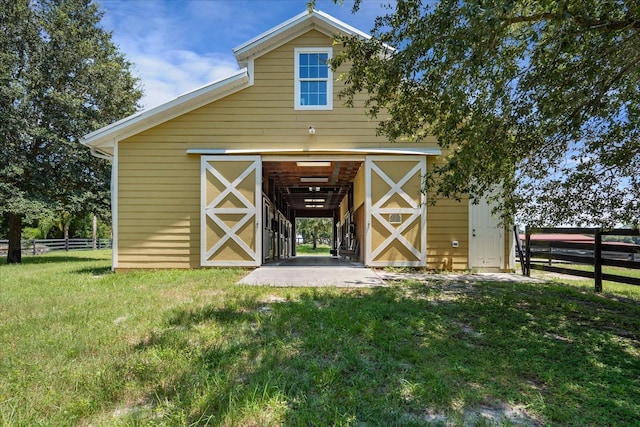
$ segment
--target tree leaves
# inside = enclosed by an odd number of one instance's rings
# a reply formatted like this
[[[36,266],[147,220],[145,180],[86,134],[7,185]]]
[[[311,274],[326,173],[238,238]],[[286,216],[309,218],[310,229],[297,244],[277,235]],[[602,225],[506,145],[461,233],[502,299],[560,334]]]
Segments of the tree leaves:
[[[0,152],[0,174],[4,177],[0,189],[0,212],[23,216],[37,216],[43,209],[67,211],[76,214],[108,211],[110,166],[106,161],[92,157],[88,149],[78,142],[83,135],[135,112],[141,94],[137,80],[130,72],[131,65],[111,42],[111,36],[100,27],[101,12],[90,0],[0,0],[0,136],[3,148]]]
[[[457,197],[468,192],[473,200],[488,194],[497,197],[503,219],[541,225],[570,224],[614,225],[640,222],[640,139],[638,133],[640,102],[640,4],[609,1],[584,0],[511,2],[506,0],[444,1],[397,0],[394,10],[378,18],[370,40],[344,36],[345,52],[335,58],[332,65],[353,64],[345,79],[347,87],[341,95],[351,104],[359,91],[370,94],[366,104],[371,115],[381,118],[379,131],[391,140],[419,141],[433,134],[448,154],[445,165],[430,170],[432,190],[439,197]]]
[[[78,203],[75,209],[85,210],[104,204],[104,197],[90,197],[108,192],[110,166],[102,160],[91,157],[89,151],[79,143],[80,138],[85,134],[134,112],[141,95],[137,81],[130,73],[130,65],[111,42],[110,37],[99,25],[101,14],[95,5],[85,0],[38,1],[34,2],[1,0],[3,33],[0,37],[3,81],[1,126],[3,143],[0,165],[6,181],[0,196],[3,202],[0,209],[7,210],[8,202],[17,194],[23,194],[25,198],[64,205],[71,195],[85,194],[83,203]],[[21,204],[14,200],[14,213],[24,214],[31,210],[26,203],[22,209],[16,208]]]

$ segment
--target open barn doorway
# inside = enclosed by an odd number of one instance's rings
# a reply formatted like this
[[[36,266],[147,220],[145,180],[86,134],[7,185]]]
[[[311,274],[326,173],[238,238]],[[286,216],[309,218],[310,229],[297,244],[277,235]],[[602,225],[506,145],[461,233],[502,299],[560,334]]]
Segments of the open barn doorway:
[[[295,228],[297,233],[296,240],[296,254],[299,256],[331,256],[332,254],[334,235],[333,231],[334,227],[333,218],[296,218]]]
[[[351,217],[353,213],[354,185],[358,194],[364,194],[364,184],[358,181],[358,176],[363,177],[364,156],[352,155],[335,155],[291,156],[262,155],[262,189],[263,195],[262,224],[263,264],[272,264],[283,265],[285,261],[305,257],[315,257],[313,262],[317,264],[321,259],[337,261],[342,237],[341,219],[346,216]]]

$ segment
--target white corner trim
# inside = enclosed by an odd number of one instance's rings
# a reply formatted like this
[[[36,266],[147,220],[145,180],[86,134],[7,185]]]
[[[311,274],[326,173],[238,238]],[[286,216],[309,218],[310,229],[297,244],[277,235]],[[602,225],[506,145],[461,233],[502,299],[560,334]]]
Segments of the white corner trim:
[[[119,164],[118,159],[118,143],[115,139],[113,142],[113,154],[111,176],[111,201],[112,223],[112,265],[111,270],[114,271],[118,268],[118,250],[119,238],[118,233],[118,188],[119,190],[118,173]]]
[[[254,85],[255,73],[255,65],[253,57],[252,59],[251,59],[247,62],[247,66],[246,66],[248,74],[249,80],[248,84],[249,86],[253,86]]]

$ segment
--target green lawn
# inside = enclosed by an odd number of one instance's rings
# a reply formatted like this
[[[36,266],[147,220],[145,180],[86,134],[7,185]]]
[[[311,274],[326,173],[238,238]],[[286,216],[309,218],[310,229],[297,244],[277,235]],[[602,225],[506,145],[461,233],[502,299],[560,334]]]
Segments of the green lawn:
[[[313,245],[310,243],[306,243],[304,244],[300,244],[296,245],[296,254],[305,256],[310,255],[330,256],[330,246],[322,244],[317,244],[316,249],[313,249]]]
[[[583,287],[558,284],[399,282],[385,289],[311,289],[235,286],[235,282],[247,271],[229,269],[136,272],[118,275],[109,273],[109,252],[99,251],[27,257],[21,266],[0,265],[0,425],[216,425],[239,426],[286,425],[413,426],[428,425],[591,426],[640,424],[640,293],[596,295]]]
[[[561,275],[561,279],[555,278],[556,274],[539,270],[532,269],[530,274],[534,277],[541,277],[556,282],[568,283],[572,285],[590,289],[594,289],[595,285],[593,279],[578,277],[580,276]],[[640,296],[640,286],[635,286],[603,280],[603,291],[618,294],[632,298]],[[623,268],[610,266],[602,266],[603,273],[617,275],[625,277],[640,278],[640,270],[636,269]],[[553,262],[552,266],[591,272],[595,271],[593,265],[580,264],[554,263]],[[516,271],[520,272],[520,266],[518,262],[516,266]]]

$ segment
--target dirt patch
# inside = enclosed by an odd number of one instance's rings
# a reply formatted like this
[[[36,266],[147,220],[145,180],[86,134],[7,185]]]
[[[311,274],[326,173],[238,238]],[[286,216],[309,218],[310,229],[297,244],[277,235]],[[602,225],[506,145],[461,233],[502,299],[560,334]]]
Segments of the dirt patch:
[[[405,414],[404,417],[407,421],[421,423],[425,422],[433,425],[470,427],[479,425],[500,426],[505,424],[524,427],[538,427],[544,424],[531,414],[523,406],[502,403],[492,407],[486,406],[464,409],[461,413],[449,414],[441,413],[436,411],[428,410],[421,414],[413,413]]]

